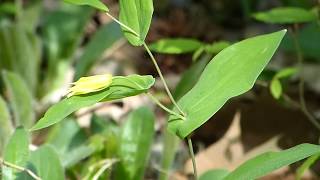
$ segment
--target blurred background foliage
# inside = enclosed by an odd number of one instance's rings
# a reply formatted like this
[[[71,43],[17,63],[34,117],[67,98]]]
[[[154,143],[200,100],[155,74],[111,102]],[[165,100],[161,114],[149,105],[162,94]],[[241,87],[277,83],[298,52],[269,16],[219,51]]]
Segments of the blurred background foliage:
[[[197,152],[207,149],[224,138],[237,112],[241,112],[240,134],[233,139],[225,150],[226,159],[230,158],[230,146],[236,142],[241,145],[244,152],[249,152],[276,136],[281,135],[276,143],[280,148],[287,148],[303,142],[319,143],[319,128],[310,121],[310,116],[317,122],[320,118],[320,23],[319,18],[320,2],[313,0],[180,0],[154,0],[155,12],[150,31],[147,37],[147,42],[153,43],[151,46],[167,79],[176,99],[180,98],[195,84],[206,64],[220,51],[231,44],[248,37],[285,28],[289,30],[276,55],[262,74],[253,90],[231,101],[193,135],[196,142]],[[115,75],[136,73],[157,75],[148,59],[146,53],[127,44],[123,37],[119,26],[105,16],[89,7],[69,5],[60,1],[44,0],[0,0],[0,155],[5,156],[5,147],[16,128],[22,126],[29,128],[40,118],[50,105],[58,101],[66,94],[69,83],[84,75],[111,73]],[[31,159],[38,159],[42,162],[52,162],[57,163],[56,175],[65,173],[69,179],[82,179],[107,178],[111,176],[111,166],[116,165],[112,176],[127,179],[156,178],[167,179],[168,175],[172,178],[187,178],[189,170],[182,171],[188,157],[186,147],[174,136],[166,132],[165,125],[166,115],[157,108],[154,115],[150,108],[138,106],[147,103],[151,109],[155,109],[145,97],[135,97],[105,105],[101,104],[75,114],[51,128],[33,135],[30,140],[33,145],[41,147],[30,155]],[[254,18],[254,13],[266,11],[276,7],[296,7],[312,11],[318,19],[311,22],[295,24],[271,24],[258,21]],[[300,104],[299,86],[302,76],[305,83],[304,90],[307,113]],[[169,99],[160,91],[164,88],[157,83],[153,90],[163,103],[170,103]],[[106,1],[113,15],[118,13],[118,1]],[[312,167],[319,173],[319,163]],[[38,167],[40,162],[30,162],[33,166]],[[300,50],[300,55],[295,44],[295,36]],[[102,168],[106,168],[107,173],[99,174]],[[298,62],[299,56],[303,57],[302,65]],[[42,153],[48,154],[46,158],[41,159]],[[304,71],[298,71],[302,66]]]

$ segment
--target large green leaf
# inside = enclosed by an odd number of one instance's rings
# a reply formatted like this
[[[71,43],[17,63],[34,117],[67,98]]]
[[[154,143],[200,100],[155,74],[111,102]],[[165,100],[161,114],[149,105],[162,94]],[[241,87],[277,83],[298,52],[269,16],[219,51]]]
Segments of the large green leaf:
[[[135,46],[139,46],[143,44],[150,27],[153,11],[153,1],[151,0],[120,0],[120,13],[119,15],[120,21],[133,30],[139,35],[138,37],[130,32],[126,28],[122,27],[125,36],[131,44]]]
[[[284,24],[299,23],[315,21],[317,18],[316,13],[315,15],[312,11],[308,11],[304,9],[295,7],[282,7],[278,8],[275,8],[269,11],[265,12],[260,12],[253,15],[254,18],[260,21],[267,22],[265,23]]]
[[[227,100],[235,96],[242,94],[252,88],[253,85],[258,76],[270,60],[279,45],[281,40],[287,30],[282,30],[282,31],[247,39],[232,45],[222,51],[216,56],[211,61],[206,67],[196,85],[184,96],[177,102],[186,115],[186,120],[180,119],[173,115],[170,117],[168,127],[170,131],[183,138],[199,127],[204,123],[224,105]]]
[[[210,55],[206,55],[197,62],[193,64],[190,68],[183,73],[181,78],[179,82],[176,87],[175,92],[174,90],[173,95],[175,99],[179,99],[189,91],[197,82],[198,81],[201,74],[210,60],[211,56]]]
[[[44,128],[52,125],[62,120],[72,113],[84,107],[90,106],[101,101],[107,101],[124,98],[146,92],[154,83],[155,79],[151,76],[130,75],[126,77],[122,76],[114,76],[110,87],[100,91],[78,96],[73,96],[69,98],[64,99],[58,103],[52,106],[38,122],[30,130],[36,130]]]
[[[119,164],[117,168],[116,179],[126,179],[130,180],[137,179],[143,179],[145,169],[148,159],[154,134],[154,124],[155,118],[152,112],[149,108],[145,107],[141,107],[131,112],[128,118],[123,127],[122,132],[119,153],[120,160]]]
[[[1,123],[0,130],[0,156],[1,156],[5,146],[13,130],[11,119],[10,115],[9,110],[6,103],[2,97],[1,95],[0,97],[0,125]]]
[[[30,157],[28,168],[35,172],[42,180],[64,180],[64,171],[63,169],[57,153],[55,152],[53,148],[47,145],[43,146],[42,146],[35,151],[31,152]]]
[[[20,126],[21,125],[25,127],[26,128],[30,128],[33,124],[35,117],[35,115],[33,109],[33,100],[31,92],[30,93],[29,88],[25,82],[18,74],[11,72],[7,71],[3,71],[2,73],[6,88],[8,92],[9,97],[9,101],[13,111],[13,115],[15,122],[16,126]]]
[[[21,167],[25,167],[29,156],[29,134],[22,128],[17,128],[13,135],[11,136],[9,141],[5,148],[4,153],[3,160],[10,163],[17,165]],[[14,169],[4,166],[2,168],[2,173],[3,179],[8,180],[6,179],[11,180],[16,178],[16,172]]]
[[[77,61],[75,76],[75,79],[79,79],[81,76],[85,76],[96,61],[99,60],[102,55],[106,49],[110,48],[116,42],[121,39],[122,35],[118,24],[114,22],[112,22],[105,25],[98,30],[91,39],[87,46],[85,48],[83,53],[79,59]]]
[[[105,4],[98,0],[64,0],[64,2],[70,3],[78,5],[86,5],[91,6],[100,10],[108,12],[109,10],[107,6]]]
[[[302,144],[280,152],[268,152],[260,155],[247,161],[241,165],[227,176],[224,180],[239,180],[256,179],[265,175],[281,167],[286,166],[293,163],[313,155],[320,152],[320,146],[316,145],[308,144]]]
[[[195,39],[179,38],[175,38],[177,39],[162,39],[150,45],[150,49],[153,51],[160,53],[173,54],[180,54],[192,52],[196,51],[199,48],[203,45],[201,42]]]

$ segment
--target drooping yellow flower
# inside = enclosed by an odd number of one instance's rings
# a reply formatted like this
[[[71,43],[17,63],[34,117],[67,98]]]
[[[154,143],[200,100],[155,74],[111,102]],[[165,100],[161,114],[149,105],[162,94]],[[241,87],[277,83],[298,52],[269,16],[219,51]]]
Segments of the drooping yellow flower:
[[[77,81],[71,84],[73,85],[69,90],[67,97],[72,97],[70,96],[85,94],[102,90],[108,87],[109,87],[112,82],[112,75],[110,74],[107,74],[103,75],[98,75],[86,77],[82,77]]]

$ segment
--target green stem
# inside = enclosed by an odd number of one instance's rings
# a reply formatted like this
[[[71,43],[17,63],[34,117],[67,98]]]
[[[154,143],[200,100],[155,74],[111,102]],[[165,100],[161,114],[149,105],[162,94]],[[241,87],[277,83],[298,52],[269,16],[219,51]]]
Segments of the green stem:
[[[174,105],[179,111],[184,117],[185,115],[185,114],[174,99],[168,87],[166,82],[158,65],[153,55],[148,47],[144,41],[143,45],[148,53],[158,73],[168,95],[170,99]]]
[[[192,160],[194,175],[195,180],[198,180],[197,169],[195,158],[194,152],[193,149],[192,141],[190,137],[188,136],[187,138],[189,150],[190,155]]]
[[[299,98],[302,112],[307,116],[309,120],[316,128],[320,130],[320,125],[319,123],[308,110],[305,99],[304,94],[304,83],[303,68],[303,57],[301,48],[299,44],[297,34],[298,28],[296,24],[294,26],[294,30],[292,31],[292,35],[294,43],[295,48],[297,52],[298,65],[300,73],[299,92]]]
[[[36,180],[41,180],[41,178],[39,177],[30,170],[23,167],[21,167],[17,165],[13,164],[9,162],[3,161],[5,160],[0,159],[1,164],[8,167],[19,171],[23,171],[30,175],[30,176]]]
[[[121,26],[128,30],[128,31],[138,37],[140,37],[140,35],[132,29],[118,20],[110,14],[107,12],[106,15],[110,17],[110,18]]]
[[[171,110],[166,107],[156,98],[149,92],[147,93],[146,93],[155,103],[165,111],[170,114],[173,115],[174,115],[182,119],[182,120],[186,120],[184,119],[186,118],[177,113]]]
[[[144,41],[143,45],[151,59],[160,77],[161,81],[162,81],[166,91],[170,99],[174,105],[183,116],[185,116],[185,114],[174,99],[163,76],[161,71],[153,55],[148,47]],[[139,39],[140,35],[131,28],[121,22],[114,17],[110,14],[107,11],[106,15],[110,17],[110,18],[121,26],[126,29],[131,33],[138,37]]]

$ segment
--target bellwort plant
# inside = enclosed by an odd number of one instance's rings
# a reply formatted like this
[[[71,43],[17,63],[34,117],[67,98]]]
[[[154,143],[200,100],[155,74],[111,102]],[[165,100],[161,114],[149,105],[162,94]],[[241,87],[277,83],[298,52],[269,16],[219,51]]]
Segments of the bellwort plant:
[[[167,53],[165,52],[178,53],[181,49],[172,48],[172,45],[181,43],[188,44],[186,51],[196,51],[195,58],[204,51],[217,51],[203,43],[181,39],[171,40],[165,39],[149,47],[145,40],[152,22],[153,8],[153,0],[119,0],[120,11],[119,17],[113,16],[105,4],[98,0],[65,0],[65,2],[77,5],[86,5],[98,9],[120,26],[125,37],[132,46],[143,47],[149,56],[158,74],[166,92],[172,103],[172,108],[165,106],[148,90],[155,84],[155,78],[150,75],[113,76],[109,74],[83,77],[73,83],[66,97],[49,108],[41,119],[27,131],[19,127],[9,141],[8,147],[14,146],[17,141],[24,144],[20,149],[28,153],[28,141],[27,134],[53,125],[65,119],[70,115],[81,108],[91,106],[101,102],[107,102],[145,93],[161,108],[168,113],[167,130],[172,134],[187,142],[193,165],[194,179],[199,179],[192,142],[192,133],[205,123],[231,98],[242,94],[250,90],[254,85],[256,80],[273,56],[287,30],[281,30],[267,34],[252,37],[231,45],[224,42],[219,44],[223,49],[204,66],[200,76],[192,87],[178,99],[175,99],[169,88],[160,68],[152,52],[153,51]],[[268,152],[257,156],[247,161],[231,172],[224,170],[212,170],[206,177],[219,180],[257,179],[279,168],[320,153],[320,146],[311,144],[302,144],[280,152]],[[93,164],[101,167],[92,179],[98,179],[104,171],[116,163],[120,163],[119,168],[115,169],[114,176],[118,179],[143,179],[144,164],[147,160],[146,155],[132,155],[130,150],[123,145],[119,149],[119,154],[127,157],[119,160],[109,159]],[[124,126],[121,137],[123,141],[129,142],[130,148],[136,148],[145,153],[150,149],[138,146],[137,143],[142,142],[150,146],[151,142],[144,139],[145,134],[139,134],[141,129],[129,129],[130,123],[140,123],[145,128],[153,128],[153,116],[145,107],[131,113],[128,119],[129,123]],[[30,170],[26,164],[26,160],[18,164],[9,163],[6,155],[2,161],[4,172],[10,174],[12,169],[26,172],[35,179],[52,179],[44,172],[38,169],[34,172]],[[58,157],[50,146],[42,146],[32,155],[33,159],[44,158],[49,154]],[[143,138],[135,144],[131,142],[135,135],[127,137],[130,130]],[[144,117],[143,121],[129,121],[140,117]],[[56,157],[50,164],[60,161]],[[130,162],[125,165],[121,165],[121,161]],[[141,162],[141,168],[134,168]],[[149,132],[148,136],[152,137],[153,133]],[[64,172],[61,167],[58,172]],[[65,178],[62,176],[55,179]],[[92,166],[89,171],[91,174]]]

